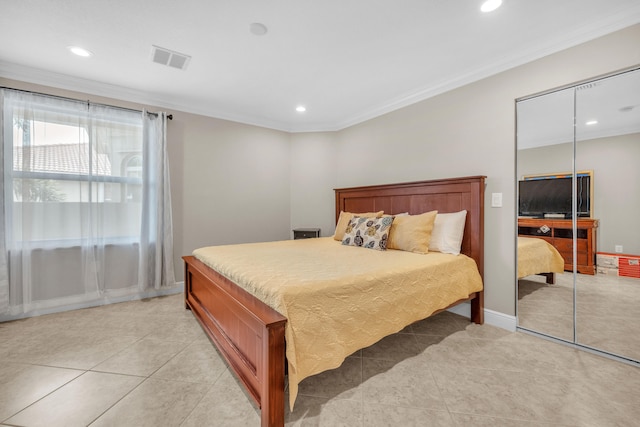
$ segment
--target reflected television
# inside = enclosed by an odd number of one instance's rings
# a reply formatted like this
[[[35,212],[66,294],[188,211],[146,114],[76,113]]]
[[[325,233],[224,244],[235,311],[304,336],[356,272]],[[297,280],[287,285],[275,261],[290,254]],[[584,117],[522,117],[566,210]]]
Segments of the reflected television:
[[[560,177],[546,177],[526,179],[519,181],[519,217],[548,218],[572,218],[572,179],[570,175]],[[591,205],[591,177],[587,174],[579,174],[576,178],[576,209],[577,217],[590,217]]]

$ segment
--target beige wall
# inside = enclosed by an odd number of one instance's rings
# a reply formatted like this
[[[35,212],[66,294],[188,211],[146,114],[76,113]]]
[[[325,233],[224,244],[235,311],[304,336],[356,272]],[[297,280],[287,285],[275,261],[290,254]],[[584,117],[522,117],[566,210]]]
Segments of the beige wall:
[[[174,204],[183,210],[182,230],[176,230],[176,236],[182,236],[182,253],[189,253],[198,247],[212,245],[289,239],[290,235],[290,167],[291,161],[290,134],[283,132],[180,112],[179,117],[184,118],[184,123],[178,135],[172,136],[183,142],[184,156],[181,163],[183,175],[181,199]]]
[[[332,236],[335,228],[335,195],[333,190],[337,182],[335,173],[336,167],[335,157],[336,147],[336,134],[332,132],[319,133],[302,133],[292,134],[291,191],[291,209],[292,215],[291,222],[292,228],[321,228],[321,236]]]
[[[324,179],[338,187],[475,175],[487,175],[485,225],[485,308],[509,315],[515,315],[515,99],[545,90],[628,67],[640,63],[640,24],[626,29],[496,75],[335,133],[330,146],[334,161]],[[292,199],[292,221],[312,215],[303,205]],[[490,208],[492,192],[503,192],[503,208]],[[299,149],[292,158],[293,163],[306,154],[304,149]],[[296,143],[301,144],[305,141],[305,135],[296,137]],[[299,177],[292,173],[292,183]],[[307,192],[305,198],[316,197]]]

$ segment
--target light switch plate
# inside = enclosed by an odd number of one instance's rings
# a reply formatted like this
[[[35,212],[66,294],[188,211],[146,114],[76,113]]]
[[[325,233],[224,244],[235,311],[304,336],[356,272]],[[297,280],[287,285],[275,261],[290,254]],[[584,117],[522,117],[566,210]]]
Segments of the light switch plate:
[[[494,207],[502,207],[502,193],[492,193],[491,206]]]

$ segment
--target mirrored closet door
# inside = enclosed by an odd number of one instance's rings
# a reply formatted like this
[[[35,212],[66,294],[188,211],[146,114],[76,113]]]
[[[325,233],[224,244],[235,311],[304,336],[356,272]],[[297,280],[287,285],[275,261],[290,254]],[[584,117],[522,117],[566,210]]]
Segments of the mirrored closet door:
[[[518,139],[517,164],[519,201],[518,208],[518,315],[519,325],[560,339],[574,341],[574,305],[572,268],[573,240],[566,233],[572,229],[572,219],[561,212],[572,209],[571,192],[574,148],[573,143],[574,97],[572,89],[565,89],[517,102],[517,125]],[[567,263],[567,273],[555,275],[545,259],[542,267],[538,265],[538,253],[550,250],[549,245],[556,247]],[[564,263],[554,270],[565,271]]]
[[[640,70],[636,68],[516,101],[517,126],[518,238],[517,316],[519,328],[580,345],[632,361],[640,361],[640,335],[636,330],[640,315],[640,222],[637,218],[640,211]]]
[[[640,336],[638,329],[640,318],[640,99],[640,69],[587,83],[576,88],[576,129],[575,162],[577,170],[586,169],[593,170],[593,217],[598,220],[596,265],[597,271],[595,275],[576,274],[576,341],[581,344],[640,361]]]

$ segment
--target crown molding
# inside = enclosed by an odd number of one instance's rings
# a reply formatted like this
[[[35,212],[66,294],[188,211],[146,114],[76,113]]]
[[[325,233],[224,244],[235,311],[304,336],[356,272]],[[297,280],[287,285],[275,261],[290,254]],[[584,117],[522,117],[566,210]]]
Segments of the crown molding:
[[[31,67],[0,60],[0,77],[32,84],[36,84],[91,95],[99,96],[132,103],[204,116],[287,132],[292,132],[288,125],[279,122],[240,115],[196,105],[187,105],[159,97],[151,93],[116,85]]]
[[[455,89],[550,55],[634,25],[640,23],[640,4],[631,14],[627,11],[610,16],[608,20],[589,26],[584,26],[573,32],[568,34],[561,40],[541,46],[533,47],[503,60],[462,75],[455,76],[451,79],[435,85],[427,86],[351,117],[335,125],[333,130],[341,130],[436,96]]]
[[[276,121],[222,110],[203,105],[182,103],[160,97],[155,94],[129,88],[16,64],[0,60],[0,77],[37,84],[140,104],[194,114],[292,133],[338,131],[361,123],[499,73],[622,29],[640,22],[640,3],[638,7],[606,17],[596,24],[585,26],[565,35],[561,40],[548,43],[542,46],[534,47],[467,73],[458,75],[448,80],[428,85],[384,102],[337,122],[299,124]]]

